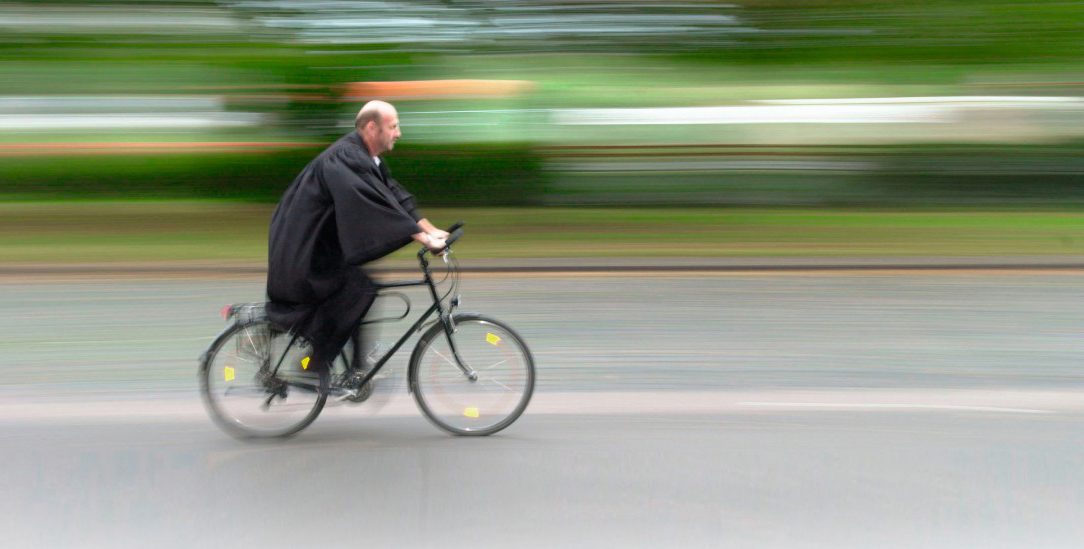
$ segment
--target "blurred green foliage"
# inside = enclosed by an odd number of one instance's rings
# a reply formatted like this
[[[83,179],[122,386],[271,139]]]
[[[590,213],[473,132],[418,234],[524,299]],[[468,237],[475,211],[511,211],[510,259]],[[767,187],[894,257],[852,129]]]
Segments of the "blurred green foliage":
[[[208,140],[303,141],[313,146],[261,154],[194,153],[90,156],[84,154],[0,157],[0,199],[96,197],[216,198],[272,202],[317,151],[344,132],[342,122],[360,104],[342,100],[344,82],[461,78],[505,78],[537,81],[540,89],[512,105],[519,109],[708,105],[751,99],[960,94],[1083,95],[1084,2],[925,0],[904,3],[887,0],[748,0],[730,8],[714,2],[739,22],[732,33],[713,37],[672,36],[668,41],[617,39],[608,47],[551,41],[544,49],[498,42],[441,48],[430,45],[313,43],[257,27],[252,14],[236,8],[223,13],[237,25],[197,35],[151,29],[118,34],[62,32],[42,27],[15,29],[0,40],[0,95],[193,94],[224,96],[226,110],[267,114],[265,124],[250,130],[174,132],[120,132],[107,140]],[[803,159],[859,161],[871,166],[862,171],[746,169],[717,172],[697,170],[553,172],[553,144],[593,145],[612,140],[657,138],[653,131],[558,129],[527,124],[507,128],[495,139],[456,138],[429,139],[408,135],[390,158],[395,175],[428,204],[524,204],[940,205],[1084,205],[1080,140],[1053,137],[1040,144],[1031,138],[988,144],[938,140],[869,149],[859,137],[849,144],[810,152]],[[0,136],[0,143],[102,139],[90,133],[29,132]],[[8,5],[34,10],[125,6],[91,1],[51,0]],[[139,8],[177,8],[224,11],[223,1],[141,1]],[[680,138],[739,142],[744,128],[707,133],[702,130],[679,131]],[[486,2],[450,2],[445,7],[485,12]],[[480,101],[455,110],[506,108],[505,103]]]
[[[789,31],[784,33],[754,33],[746,39],[745,46],[721,55],[757,62],[767,61],[793,63],[913,63],[954,65],[1021,64],[1034,66],[1049,63],[1079,63],[1079,52],[1084,50],[1084,3],[1076,1],[1026,2],[1011,0],[914,0],[906,2],[883,0],[749,0],[742,3],[744,14],[754,26],[767,30]],[[800,29],[816,31],[803,33]]]
[[[0,163],[0,181],[19,183],[0,187],[0,198],[10,200],[133,198],[178,199],[193,198],[276,202],[288,184],[323,147],[314,147],[272,152],[248,153],[129,154],[123,155],[39,156],[4,158]],[[476,145],[417,145],[399,146],[389,162],[395,177],[408,184],[409,190],[425,204],[534,205],[541,194],[543,181],[539,157],[528,147],[517,144]]]

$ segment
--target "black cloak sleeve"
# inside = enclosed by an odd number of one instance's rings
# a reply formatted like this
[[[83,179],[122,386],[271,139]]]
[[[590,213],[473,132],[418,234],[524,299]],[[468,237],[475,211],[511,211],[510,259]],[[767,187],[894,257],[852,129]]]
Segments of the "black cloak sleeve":
[[[318,175],[322,180],[334,205],[337,234],[345,262],[356,265],[377,259],[410,243],[412,235],[423,231],[416,222],[420,218],[412,196],[396,184],[385,183],[380,172],[372,161],[367,162],[348,152],[330,155],[320,166]]]
[[[420,221],[423,217],[417,208],[414,196],[403,188],[397,181],[390,177],[385,163],[382,163],[379,168],[387,183],[389,189],[402,208],[416,221]]]

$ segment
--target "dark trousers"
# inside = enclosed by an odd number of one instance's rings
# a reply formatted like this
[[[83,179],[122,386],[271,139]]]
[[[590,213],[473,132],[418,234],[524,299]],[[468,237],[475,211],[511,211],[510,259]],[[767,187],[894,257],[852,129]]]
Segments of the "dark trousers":
[[[351,269],[343,285],[327,298],[316,304],[289,304],[272,301],[268,303],[267,311],[269,319],[279,325],[298,332],[309,341],[313,348],[312,358],[313,362],[326,364],[334,360],[348,341],[354,342],[351,360],[356,365],[361,367],[365,349],[360,323],[374,302],[376,294],[375,284],[359,269]]]

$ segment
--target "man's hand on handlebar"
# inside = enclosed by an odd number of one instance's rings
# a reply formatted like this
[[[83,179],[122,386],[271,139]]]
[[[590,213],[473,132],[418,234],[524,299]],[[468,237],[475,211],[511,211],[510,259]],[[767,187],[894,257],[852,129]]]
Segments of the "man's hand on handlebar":
[[[423,245],[429,250],[434,252],[441,250],[443,250],[446,245],[446,239],[439,237],[427,232],[421,232],[413,235],[412,238]]]
[[[425,244],[431,251],[439,251],[444,249],[447,243],[445,238],[448,233],[444,233],[445,236],[437,236],[432,233],[428,233],[426,236],[426,240]]]
[[[462,230],[463,222],[458,222],[450,227],[450,231],[446,231],[438,229],[423,219],[419,224],[425,230],[412,236],[415,240],[424,245],[426,249],[436,255],[440,255],[446,248],[450,244],[459,238],[462,234]]]
[[[425,218],[418,220],[418,226],[422,229],[424,233],[436,238],[447,239],[449,235],[449,232],[440,229],[435,226]]]

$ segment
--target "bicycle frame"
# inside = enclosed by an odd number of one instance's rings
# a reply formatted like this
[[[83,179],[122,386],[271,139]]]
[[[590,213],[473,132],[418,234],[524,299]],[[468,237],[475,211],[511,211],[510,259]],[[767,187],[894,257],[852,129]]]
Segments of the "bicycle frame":
[[[358,386],[363,386],[371,380],[406,342],[409,338],[422,329],[431,315],[436,312],[442,325],[457,366],[471,382],[477,381],[478,375],[461,357],[453,336],[455,330],[451,313],[458,301],[458,295],[448,307],[443,306],[441,297],[438,292],[437,285],[432,276],[426,255],[430,250],[423,248],[417,255],[423,275],[423,279],[387,282],[375,284],[378,292],[385,289],[418,286],[428,286],[433,303],[420,317],[397,341],[362,379]],[[295,332],[272,372],[277,372],[282,361],[300,336]],[[348,368],[355,368],[360,366],[347,359]],[[443,254],[452,254],[449,246]],[[444,255],[446,263],[449,255]]]
[[[427,285],[434,303],[421,316],[400,338],[363,378],[360,384],[362,386],[373,378],[388,361],[406,342],[409,338],[419,331],[433,313],[437,312],[455,360],[456,365],[472,382],[477,380],[478,375],[461,357],[453,336],[455,330],[451,313],[458,301],[458,295],[453,299],[451,304],[445,309],[429,268],[429,264],[425,256],[428,250],[423,248],[417,255],[424,277],[420,280],[396,281],[377,285],[378,291],[383,289]],[[451,254],[450,247],[443,253]],[[449,255],[444,255],[446,262]]]

